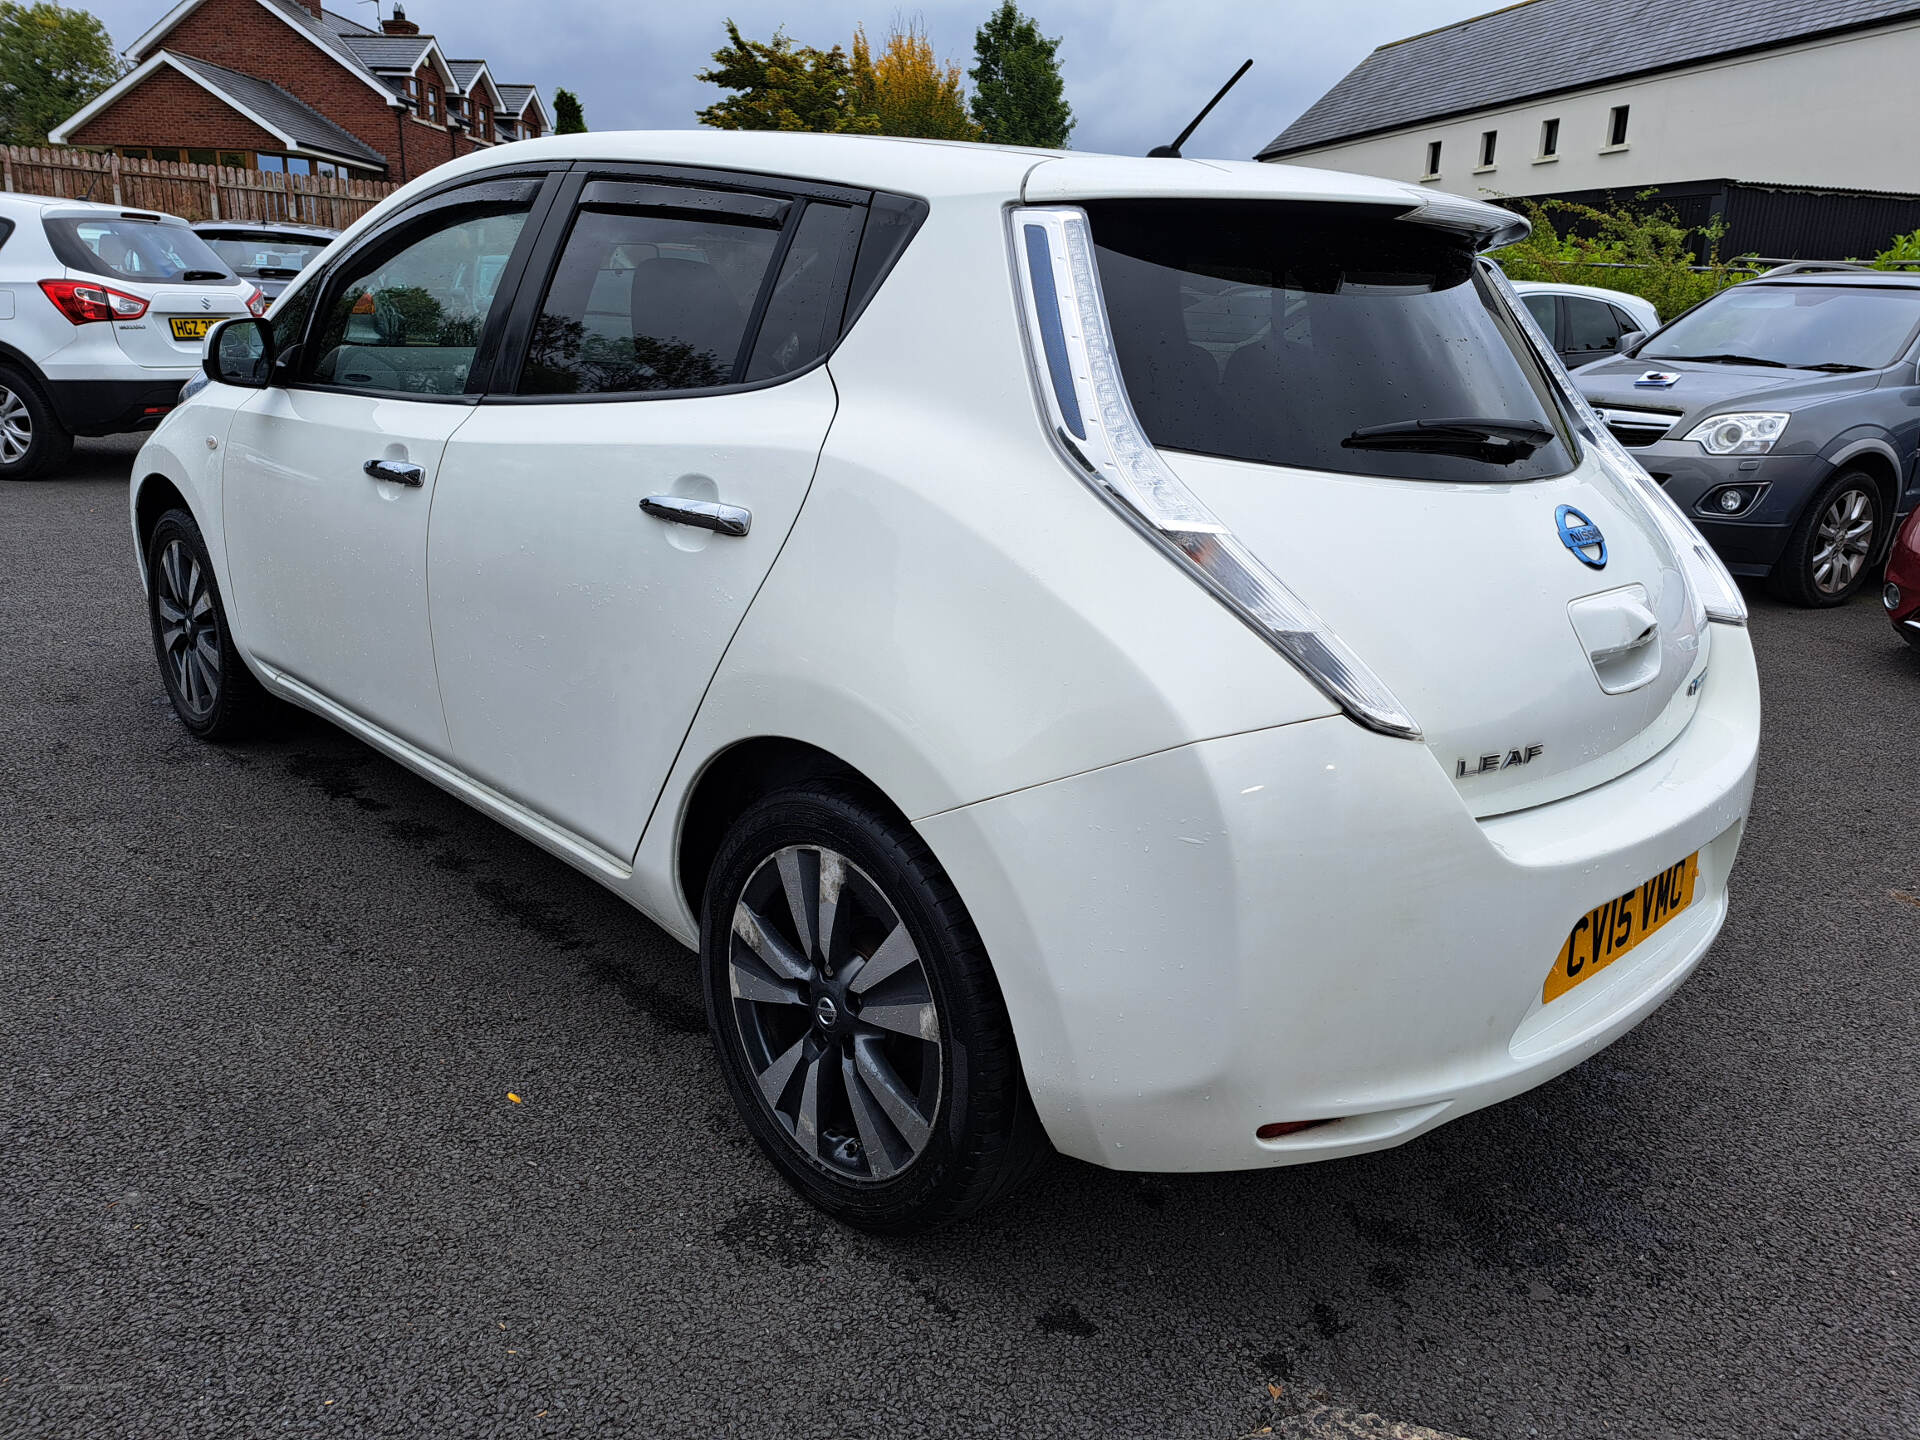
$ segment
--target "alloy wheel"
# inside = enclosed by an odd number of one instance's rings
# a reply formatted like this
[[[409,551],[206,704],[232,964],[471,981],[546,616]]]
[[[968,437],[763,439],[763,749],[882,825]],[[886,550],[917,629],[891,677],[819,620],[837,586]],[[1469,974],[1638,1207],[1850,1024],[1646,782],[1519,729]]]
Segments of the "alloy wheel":
[[[219,620],[214,604],[209,576],[188,546],[176,537],[168,542],[160,554],[154,593],[161,649],[178,697],[197,722],[212,713],[219,699],[222,671]]]
[[[14,464],[21,460],[30,448],[33,440],[33,426],[32,415],[23,396],[0,384],[0,464]]]
[[[839,1179],[888,1181],[914,1162],[931,1141],[943,1080],[942,1027],[927,967],[893,904],[871,878],[842,854],[818,845],[784,847],[759,863],[746,882],[733,912],[727,970],[734,1024],[761,1098],[789,1141],[808,1161]]]
[[[1811,565],[1814,584],[1823,594],[1836,595],[1848,589],[1866,564],[1872,548],[1875,529],[1874,500],[1862,487],[1845,488],[1833,499],[1821,516],[1817,527]]]

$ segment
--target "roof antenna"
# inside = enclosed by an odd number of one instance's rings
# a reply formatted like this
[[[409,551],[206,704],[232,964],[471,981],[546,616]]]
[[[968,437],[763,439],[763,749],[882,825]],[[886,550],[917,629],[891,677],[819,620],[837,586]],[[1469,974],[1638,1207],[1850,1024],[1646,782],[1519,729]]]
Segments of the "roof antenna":
[[[1181,158],[1181,148],[1211,111],[1252,66],[1253,60],[1248,58],[1170,145],[1153,147],[1148,153],[1148,158]]]

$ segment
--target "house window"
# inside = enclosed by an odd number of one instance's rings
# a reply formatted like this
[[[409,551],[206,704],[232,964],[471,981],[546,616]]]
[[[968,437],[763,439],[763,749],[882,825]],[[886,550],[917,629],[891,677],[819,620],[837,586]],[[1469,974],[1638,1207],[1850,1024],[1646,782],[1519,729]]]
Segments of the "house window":
[[[478,138],[489,141],[494,139],[493,115],[490,107],[483,104],[476,106],[477,121],[475,132]]]
[[[424,83],[424,118],[430,123],[440,123],[442,118],[440,90],[431,80]]]
[[[213,149],[193,148],[188,148],[186,152],[187,163],[210,166],[216,164],[216,153]]]
[[[245,152],[238,152],[220,151],[217,164],[224,167],[235,168],[249,168]]]
[[[145,160],[149,158],[149,150],[145,148],[123,147],[120,153],[126,158]]]
[[[1426,149],[1426,160],[1425,169],[1422,178],[1427,179],[1437,178],[1440,172],[1440,165],[1442,145],[1439,140],[1428,142]]]
[[[538,119],[528,115],[524,121],[524,132],[527,138],[538,138],[542,133]]]
[[[1492,168],[1495,162],[1497,131],[1490,130],[1482,133],[1480,138],[1479,165],[1483,168]]]
[[[1541,129],[1539,154],[1541,158],[1551,158],[1557,155],[1559,130],[1560,122],[1558,118],[1544,120]]]
[[[1627,143],[1629,113],[1629,107],[1625,105],[1612,107],[1609,118],[1607,143],[1609,147],[1620,147]]]
[[[161,148],[157,147],[150,150],[151,158],[157,161],[179,162],[182,154],[178,148]]]

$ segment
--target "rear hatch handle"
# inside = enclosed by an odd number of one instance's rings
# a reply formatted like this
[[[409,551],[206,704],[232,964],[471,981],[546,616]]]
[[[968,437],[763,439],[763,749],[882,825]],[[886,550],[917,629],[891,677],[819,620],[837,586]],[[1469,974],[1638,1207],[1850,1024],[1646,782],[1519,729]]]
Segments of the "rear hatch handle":
[[[1624,694],[1648,684],[1660,673],[1662,655],[1658,641],[1659,625],[1644,587],[1638,583],[1570,601],[1569,616],[1576,635],[1587,654],[1600,688],[1607,694]]]

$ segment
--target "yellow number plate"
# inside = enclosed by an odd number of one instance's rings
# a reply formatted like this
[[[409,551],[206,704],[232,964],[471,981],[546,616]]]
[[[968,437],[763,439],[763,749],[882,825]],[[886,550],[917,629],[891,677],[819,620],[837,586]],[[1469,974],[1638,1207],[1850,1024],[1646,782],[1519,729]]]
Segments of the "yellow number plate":
[[[177,340],[196,340],[204,338],[221,317],[177,317],[170,320],[171,334]]]
[[[1697,880],[1698,856],[1696,852],[1632,890],[1593,909],[1574,924],[1542,989],[1543,1003],[1549,1003],[1602,970],[1665,925],[1692,902]]]

